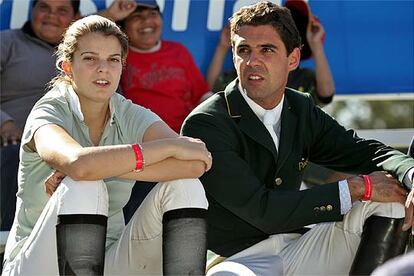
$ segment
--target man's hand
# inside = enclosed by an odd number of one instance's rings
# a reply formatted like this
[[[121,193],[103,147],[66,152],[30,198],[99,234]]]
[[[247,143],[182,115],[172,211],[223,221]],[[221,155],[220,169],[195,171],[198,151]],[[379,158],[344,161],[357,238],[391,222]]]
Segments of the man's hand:
[[[112,2],[112,3],[107,9],[99,13],[101,15],[105,17],[114,21],[119,21],[124,19],[130,15],[136,8],[137,7],[137,3],[133,0],[116,0]]]
[[[45,189],[46,193],[50,196],[54,195],[53,194],[56,190],[59,185],[66,175],[58,171],[55,171],[55,172],[51,174],[45,182]]]
[[[17,127],[17,125],[12,121],[5,121],[0,127],[0,135],[2,143],[2,146],[6,146],[10,143],[14,145],[20,142],[21,137],[22,133],[21,129]]]
[[[405,215],[404,224],[402,228],[403,231],[407,231],[409,229],[414,226],[414,189],[411,189],[411,190],[407,197],[405,204]]]
[[[371,201],[378,202],[399,202],[404,205],[407,197],[407,192],[397,180],[389,174],[385,172],[374,172],[369,175],[371,179],[372,185],[372,192]],[[363,178],[358,176],[355,176],[348,179],[348,183],[351,196],[353,202],[362,199],[365,191],[365,184]]]

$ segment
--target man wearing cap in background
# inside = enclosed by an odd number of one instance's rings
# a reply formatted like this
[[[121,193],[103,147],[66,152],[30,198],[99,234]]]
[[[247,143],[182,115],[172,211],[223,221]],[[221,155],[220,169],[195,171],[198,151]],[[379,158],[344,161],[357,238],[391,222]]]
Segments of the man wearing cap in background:
[[[327,275],[355,273],[368,274],[384,260],[402,252],[405,245],[399,235],[405,236],[402,227],[407,190],[411,189],[413,183],[414,159],[377,141],[360,139],[354,131],[345,129],[332,118],[315,105],[310,95],[286,87],[289,73],[297,68],[300,60],[301,38],[289,10],[267,1],[262,1],[254,5],[241,8],[230,20],[233,58],[238,78],[228,85],[225,90],[214,95],[199,106],[186,118],[182,130],[183,135],[199,138],[205,142],[213,157],[212,169],[201,177],[209,201],[208,220],[208,247],[211,251],[208,275],[289,275]],[[341,181],[300,190],[303,171],[309,161],[344,172],[367,175],[350,177]],[[413,215],[412,202],[408,200],[404,230],[411,228]],[[307,231],[304,226],[316,224],[313,228]]]

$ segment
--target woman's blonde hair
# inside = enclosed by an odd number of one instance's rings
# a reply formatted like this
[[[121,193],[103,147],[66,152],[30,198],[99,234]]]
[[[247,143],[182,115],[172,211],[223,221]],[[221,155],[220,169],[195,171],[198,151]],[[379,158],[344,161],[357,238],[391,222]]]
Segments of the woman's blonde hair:
[[[73,60],[74,52],[76,51],[79,39],[83,36],[90,33],[99,33],[108,36],[115,36],[118,40],[121,46],[121,54],[122,62],[125,62],[128,50],[128,38],[114,22],[101,16],[95,15],[90,15],[74,22],[68,28],[64,34],[63,38],[55,54],[57,58],[56,62],[56,66],[59,71],[58,76],[51,80],[48,87],[52,87],[61,82],[70,83],[70,79],[65,73],[62,67],[62,62],[67,61],[72,62]]]

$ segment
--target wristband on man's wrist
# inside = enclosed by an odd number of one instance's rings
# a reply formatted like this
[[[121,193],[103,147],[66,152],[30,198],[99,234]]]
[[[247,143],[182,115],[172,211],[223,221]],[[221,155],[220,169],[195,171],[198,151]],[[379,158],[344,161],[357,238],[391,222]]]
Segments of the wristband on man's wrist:
[[[373,187],[372,186],[372,182],[370,176],[366,175],[362,175],[364,182],[365,186],[365,190],[364,194],[362,198],[362,201],[366,202],[371,200]]]

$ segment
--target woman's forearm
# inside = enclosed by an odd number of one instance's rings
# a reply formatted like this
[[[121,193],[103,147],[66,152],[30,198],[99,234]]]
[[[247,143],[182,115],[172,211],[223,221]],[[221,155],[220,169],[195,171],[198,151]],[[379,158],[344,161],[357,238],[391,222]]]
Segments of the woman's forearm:
[[[145,181],[158,182],[174,180],[178,179],[197,178],[201,176],[205,171],[205,166],[204,162],[196,160],[190,160],[186,161],[180,160],[173,158],[169,158],[159,162],[145,167],[144,171],[138,172],[130,172],[126,174],[119,176],[121,178],[137,180]]]

